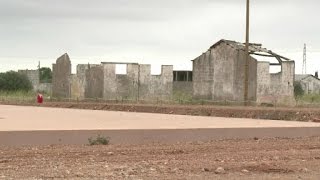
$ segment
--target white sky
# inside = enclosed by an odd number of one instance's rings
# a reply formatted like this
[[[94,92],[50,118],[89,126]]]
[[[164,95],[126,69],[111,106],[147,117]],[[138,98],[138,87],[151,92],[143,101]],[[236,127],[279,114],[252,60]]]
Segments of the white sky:
[[[160,64],[173,64],[175,69],[191,69],[191,60],[198,56],[216,42],[221,39],[228,39],[244,42],[245,24],[245,0],[149,0],[40,0],[0,0],[0,71],[23,69],[36,69],[39,60],[41,65],[50,67],[60,55],[67,52],[71,58],[74,70],[76,64],[85,63],[99,63],[103,61],[151,63],[153,71],[160,68]],[[296,73],[301,73],[303,43],[307,43],[308,74],[320,69],[318,59],[320,59],[320,24],[316,19],[320,14],[320,0],[251,0],[251,42],[260,43],[265,47],[290,58],[296,60]]]

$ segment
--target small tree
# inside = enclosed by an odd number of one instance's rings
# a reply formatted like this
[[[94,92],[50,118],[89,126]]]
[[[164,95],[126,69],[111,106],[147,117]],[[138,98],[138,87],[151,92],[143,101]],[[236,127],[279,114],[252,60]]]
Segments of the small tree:
[[[51,83],[52,81],[52,73],[51,69],[46,67],[43,67],[39,69],[40,75],[40,82],[47,83]]]
[[[304,91],[300,82],[295,82],[294,85],[294,94],[296,98],[298,98],[304,95]]]
[[[5,73],[0,73],[0,90],[5,91],[28,91],[32,90],[33,87],[32,84],[28,78],[25,74],[21,74],[17,72],[13,71],[9,71]]]

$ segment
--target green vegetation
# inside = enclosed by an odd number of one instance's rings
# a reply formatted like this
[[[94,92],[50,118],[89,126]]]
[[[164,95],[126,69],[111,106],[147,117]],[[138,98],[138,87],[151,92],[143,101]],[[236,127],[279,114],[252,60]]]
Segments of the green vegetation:
[[[98,136],[94,138],[91,137],[87,140],[89,141],[89,145],[108,145],[109,143],[109,139],[108,137],[104,137],[100,135],[98,135]]]
[[[299,97],[298,100],[298,101],[306,103],[316,103],[314,104],[320,103],[320,94],[306,94],[304,95]]]
[[[294,94],[296,99],[297,99],[301,98],[304,94],[304,91],[300,83],[299,82],[295,82],[294,85]]]
[[[179,91],[173,93],[173,98],[174,102],[176,102],[180,104],[189,103],[191,103],[193,101],[192,96],[191,94],[186,93]]]
[[[39,69],[40,75],[40,82],[45,83],[51,83],[52,81],[52,73],[51,69],[46,67],[43,67]]]
[[[34,92],[30,91],[0,91],[0,101],[4,101],[21,102],[34,102],[35,100],[36,94]]]
[[[13,71],[9,71],[5,73],[0,73],[0,91],[26,91],[24,92],[30,91],[33,89],[32,84],[26,75]]]

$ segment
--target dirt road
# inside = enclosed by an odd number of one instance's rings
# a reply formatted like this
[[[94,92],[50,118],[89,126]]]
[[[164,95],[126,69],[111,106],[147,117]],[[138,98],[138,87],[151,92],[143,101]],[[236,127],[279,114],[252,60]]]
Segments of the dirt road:
[[[316,179],[320,179],[320,137],[313,138],[279,139],[221,140],[206,142],[199,142],[172,144],[117,145],[99,146],[39,146],[9,147],[0,147],[0,179],[106,179]]]
[[[229,139],[236,138],[243,139],[256,137],[260,138],[271,137],[301,137],[320,136],[320,124],[309,122],[283,121],[264,120],[236,118],[208,117],[144,113],[87,110],[37,107],[9,106],[0,105],[0,141],[2,145],[37,145],[60,144],[87,144],[89,138],[99,134],[110,138],[113,144],[143,144],[155,142],[162,143],[171,143],[193,141],[207,141],[215,139]]]
[[[40,106],[49,107],[67,108],[78,109],[103,110],[108,111],[140,112],[149,113],[171,114],[182,115],[202,116],[225,117],[241,118],[260,119],[285,120],[296,121],[307,121],[320,122],[320,108],[279,107],[253,107],[231,106],[198,105],[179,105],[157,104],[116,104],[108,102],[83,102],[46,102]],[[0,102],[0,104],[18,105],[29,106],[39,106],[35,103],[17,102]]]

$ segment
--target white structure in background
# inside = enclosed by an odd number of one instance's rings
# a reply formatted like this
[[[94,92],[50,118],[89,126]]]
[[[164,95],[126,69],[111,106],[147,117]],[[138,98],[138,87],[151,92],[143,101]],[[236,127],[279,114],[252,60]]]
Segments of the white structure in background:
[[[314,76],[310,74],[296,74],[295,77],[295,81],[300,83],[306,95],[307,94],[320,94],[320,79],[315,76]]]

